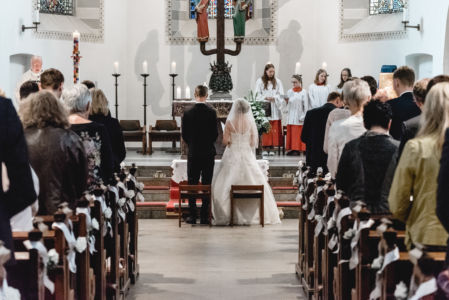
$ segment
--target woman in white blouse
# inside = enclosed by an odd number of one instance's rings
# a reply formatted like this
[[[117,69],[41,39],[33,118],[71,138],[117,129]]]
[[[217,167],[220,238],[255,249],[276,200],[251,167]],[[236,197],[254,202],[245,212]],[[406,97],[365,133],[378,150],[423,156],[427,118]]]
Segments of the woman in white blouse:
[[[326,70],[323,69],[319,69],[316,74],[316,76],[313,84],[311,84],[308,91],[309,99],[309,109],[317,108],[327,103],[327,98],[331,91],[330,85],[328,85],[327,80],[328,75]]]
[[[306,146],[301,140],[301,136],[305,115],[308,109],[308,98],[306,90],[302,88],[302,79],[301,75],[293,75],[291,79],[292,87],[287,93],[287,98],[285,98],[286,103],[287,107],[286,107],[288,115],[286,149],[291,151],[286,154],[289,155],[297,155],[301,152],[305,152]]]
[[[265,67],[263,76],[257,80],[255,87],[255,94],[257,98],[257,101],[267,101],[271,102],[271,117],[269,117],[271,128],[270,132],[262,135],[262,147],[279,147],[282,143],[282,126],[281,122],[282,118],[281,108],[283,107],[284,101],[281,96],[284,92],[282,83],[279,79],[275,77],[275,66],[269,63]]]

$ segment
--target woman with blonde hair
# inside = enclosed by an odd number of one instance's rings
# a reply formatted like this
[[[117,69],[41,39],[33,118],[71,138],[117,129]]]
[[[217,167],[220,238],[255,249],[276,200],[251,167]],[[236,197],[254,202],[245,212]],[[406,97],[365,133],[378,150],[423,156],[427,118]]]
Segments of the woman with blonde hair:
[[[89,120],[102,124],[103,124],[108,132],[110,138],[114,167],[114,172],[119,172],[120,168],[120,163],[124,160],[126,156],[126,152],[123,134],[121,127],[117,119],[112,117],[109,110],[108,105],[108,101],[105,95],[101,89],[91,89],[92,97],[92,104],[91,104]]]
[[[67,202],[73,207],[76,201],[86,189],[87,177],[87,162],[83,145],[76,133],[70,130],[66,111],[61,102],[57,100],[51,91],[40,91],[21,103],[19,110],[28,147],[30,162],[39,179],[39,215],[47,215],[55,213],[60,203]]]
[[[443,249],[449,236],[436,216],[437,180],[440,167],[440,159],[446,130],[449,126],[449,83],[441,83],[434,86],[427,95],[422,114],[421,127],[416,138],[407,142],[398,164],[388,198],[390,210],[396,218],[406,223],[406,245],[410,249],[413,244],[421,244],[436,249]]]

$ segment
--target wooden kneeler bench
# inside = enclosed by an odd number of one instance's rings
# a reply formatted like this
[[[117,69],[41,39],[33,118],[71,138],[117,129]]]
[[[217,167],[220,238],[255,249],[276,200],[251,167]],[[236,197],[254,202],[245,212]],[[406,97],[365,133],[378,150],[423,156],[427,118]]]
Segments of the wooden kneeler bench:
[[[209,199],[210,203],[209,204],[209,209],[208,218],[209,226],[211,226],[211,220],[212,216],[211,209],[212,205],[211,204],[212,198],[211,185],[189,185],[182,181],[179,186],[179,201],[178,212],[179,214],[178,219],[179,223],[179,227],[181,227],[182,215],[182,203],[183,199],[187,199],[191,198],[200,199],[204,202],[205,199]]]
[[[234,208],[235,200],[240,199],[260,199],[260,207],[259,211],[260,215],[260,223],[263,228],[264,226],[264,185],[232,185],[230,193],[231,205],[231,211],[230,226],[233,226],[234,218]]]

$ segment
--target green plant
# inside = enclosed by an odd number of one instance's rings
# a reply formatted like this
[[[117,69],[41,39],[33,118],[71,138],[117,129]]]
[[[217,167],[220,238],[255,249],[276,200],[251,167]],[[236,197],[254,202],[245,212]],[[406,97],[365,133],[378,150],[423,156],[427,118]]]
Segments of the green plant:
[[[252,110],[253,115],[255,120],[259,135],[261,135],[270,131],[271,127],[270,123],[268,119],[265,114],[265,110],[261,101],[257,101],[257,93],[255,94],[254,95],[253,91],[249,91],[248,95],[244,97],[245,100],[249,102]]]

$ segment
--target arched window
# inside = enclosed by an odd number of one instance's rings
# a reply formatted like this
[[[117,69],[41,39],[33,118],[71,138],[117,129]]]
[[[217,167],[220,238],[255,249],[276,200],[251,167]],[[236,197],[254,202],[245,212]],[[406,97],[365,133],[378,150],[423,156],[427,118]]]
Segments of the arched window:
[[[370,0],[370,15],[387,14],[399,13],[403,11],[405,0]]]

